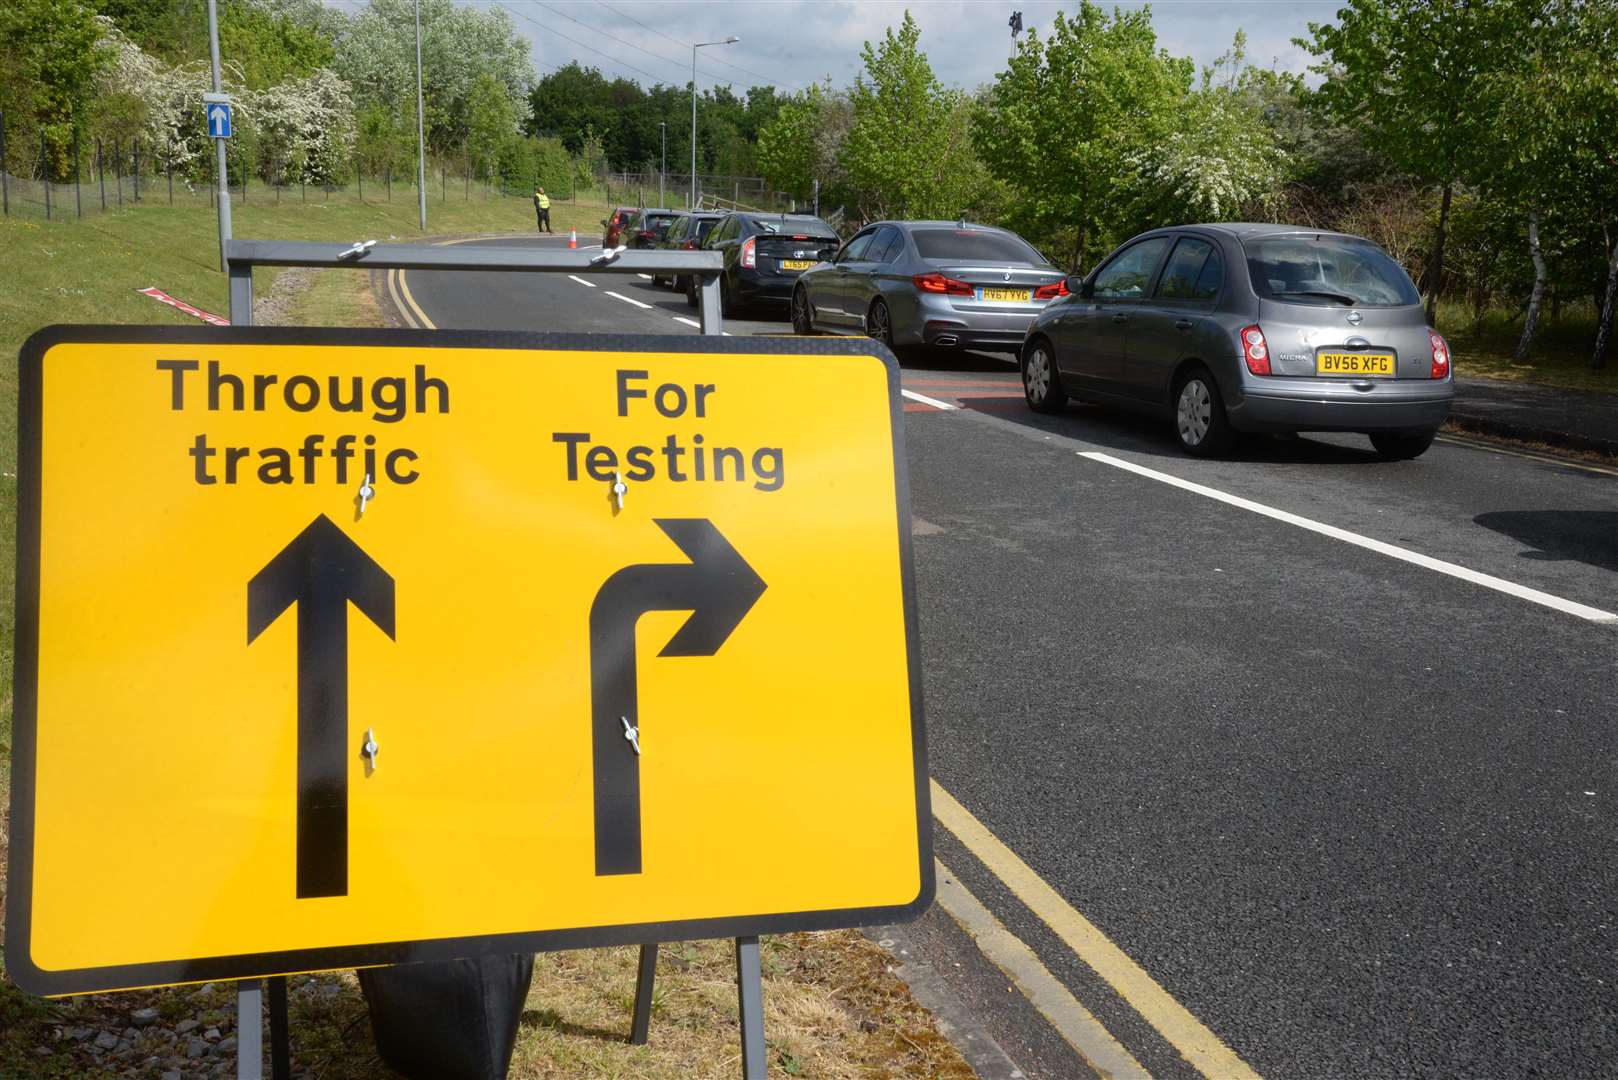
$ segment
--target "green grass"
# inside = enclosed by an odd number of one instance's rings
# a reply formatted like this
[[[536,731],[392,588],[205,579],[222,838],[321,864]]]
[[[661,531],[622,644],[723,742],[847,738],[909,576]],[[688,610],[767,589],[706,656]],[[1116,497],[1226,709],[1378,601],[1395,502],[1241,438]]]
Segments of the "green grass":
[[[1548,309],[1542,314],[1528,359],[1520,365],[1512,359],[1522,328],[1522,320],[1500,311],[1487,311],[1482,320],[1475,320],[1471,311],[1448,303],[1440,305],[1437,324],[1452,346],[1457,373],[1463,377],[1470,375],[1618,395],[1618,340],[1610,348],[1606,370],[1592,371],[1589,366],[1596,330],[1596,315],[1590,303],[1570,307],[1553,320]]]

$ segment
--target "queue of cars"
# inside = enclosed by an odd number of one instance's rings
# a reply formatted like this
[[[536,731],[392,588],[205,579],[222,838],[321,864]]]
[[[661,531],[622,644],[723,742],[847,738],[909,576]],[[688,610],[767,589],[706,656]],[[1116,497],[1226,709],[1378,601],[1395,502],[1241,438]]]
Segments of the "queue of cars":
[[[1426,321],[1418,292],[1403,268],[1376,245],[1354,235],[1271,224],[1197,224],[1151,230],[1124,243],[1085,275],[1066,275],[1027,241],[1009,230],[962,221],[886,221],[869,224],[844,243],[826,222],[807,215],[646,210],[609,223],[609,242],[722,251],[721,299],[727,316],[743,304],[771,306],[787,315],[795,332],[869,335],[901,355],[924,349],[964,348],[1012,354],[1020,368],[1027,406],[1040,413],[1062,412],[1073,400],[1139,412],[1168,420],[1184,451],[1209,457],[1228,451],[1242,433],[1357,432],[1366,435],[1384,459],[1412,459],[1430,447],[1455,395],[1449,346]],[[672,282],[697,306],[696,281]]]

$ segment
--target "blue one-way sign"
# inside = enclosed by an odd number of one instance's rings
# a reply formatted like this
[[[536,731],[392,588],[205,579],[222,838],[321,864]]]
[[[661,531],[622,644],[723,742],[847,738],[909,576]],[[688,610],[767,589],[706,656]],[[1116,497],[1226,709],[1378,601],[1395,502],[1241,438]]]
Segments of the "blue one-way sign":
[[[207,105],[206,110],[209,135],[215,138],[230,138],[232,133],[232,106],[227,103],[214,102]]]

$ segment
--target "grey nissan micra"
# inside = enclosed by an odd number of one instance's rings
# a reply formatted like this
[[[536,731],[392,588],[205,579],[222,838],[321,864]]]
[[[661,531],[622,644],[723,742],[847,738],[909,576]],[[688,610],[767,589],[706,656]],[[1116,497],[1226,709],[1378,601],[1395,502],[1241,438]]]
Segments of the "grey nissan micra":
[[[1270,224],[1203,224],[1153,230],[1129,240],[1083,278],[1069,278],[1068,295],[1049,304],[1031,325],[1020,353],[1026,401],[1037,412],[1059,412],[1072,400],[1120,406],[1170,417],[1186,452],[1212,457],[1230,448],[1237,432],[1274,433],[1329,431],[1366,433],[1383,458],[1408,460],[1426,451],[1447,414],[1454,394],[1449,346],[1426,322],[1418,293],[1406,272],[1374,243],[1351,235]]]

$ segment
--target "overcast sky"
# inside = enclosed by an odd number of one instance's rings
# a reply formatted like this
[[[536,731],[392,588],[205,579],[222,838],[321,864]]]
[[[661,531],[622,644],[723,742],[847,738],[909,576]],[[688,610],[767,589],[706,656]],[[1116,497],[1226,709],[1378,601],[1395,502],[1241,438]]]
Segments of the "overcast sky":
[[[921,44],[940,80],[969,89],[992,80],[1010,52],[1009,16],[1022,10],[1025,27],[1047,30],[1056,11],[1077,5],[1047,0],[545,0],[469,0],[482,8],[498,3],[514,13],[516,28],[532,42],[536,73],[541,76],[573,60],[649,85],[657,81],[680,86],[690,79],[691,43],[737,35],[739,44],[702,49],[698,57],[699,83],[732,82],[737,88],[770,83],[791,91],[828,76],[838,86],[849,84],[860,67],[859,52],[863,41],[879,39],[886,27],[898,25],[907,6],[922,28]],[[1302,72],[1310,59],[1290,39],[1307,34],[1307,23],[1333,21],[1340,0],[1160,0],[1150,5],[1160,46],[1206,66],[1227,50],[1238,28],[1246,31],[1251,62]]]

